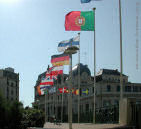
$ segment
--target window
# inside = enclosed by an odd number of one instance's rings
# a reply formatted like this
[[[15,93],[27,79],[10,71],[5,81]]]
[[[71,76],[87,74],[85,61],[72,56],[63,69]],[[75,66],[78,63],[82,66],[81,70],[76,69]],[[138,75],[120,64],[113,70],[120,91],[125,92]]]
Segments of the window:
[[[11,87],[13,87],[13,81],[11,84]]]
[[[94,93],[94,87],[92,87],[92,93]]]
[[[131,86],[125,86],[125,91],[127,92],[131,92]]]
[[[138,92],[138,87],[137,86],[133,86],[133,92]]]
[[[118,84],[116,91],[119,92],[120,92],[120,86]]]
[[[103,102],[103,106],[110,106],[111,104],[111,100],[104,100]]]
[[[90,111],[89,110],[89,104],[86,104],[86,112]]]
[[[141,87],[139,88],[140,90],[139,91],[141,92]]]
[[[114,105],[119,105],[119,100],[114,100]]]
[[[14,93],[12,89],[11,91],[11,95],[15,94]]]
[[[111,90],[111,86],[109,85],[107,85],[107,92],[110,92]]]

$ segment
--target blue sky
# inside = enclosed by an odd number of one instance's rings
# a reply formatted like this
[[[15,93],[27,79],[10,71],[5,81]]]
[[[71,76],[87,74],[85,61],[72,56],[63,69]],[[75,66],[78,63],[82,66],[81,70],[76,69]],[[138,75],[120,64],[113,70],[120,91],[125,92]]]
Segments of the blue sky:
[[[92,1],[86,4],[81,4],[79,0],[0,0],[0,68],[13,67],[15,70],[15,72],[20,74],[20,99],[24,104],[24,106],[30,105],[34,100],[34,88],[38,75],[45,71],[50,64],[51,55],[58,54],[57,47],[58,43],[63,40],[67,40],[73,37],[77,36],[78,31],[65,31],[64,24],[66,14],[71,11],[90,11],[94,7],[96,7],[96,62],[97,72],[103,68],[112,69],[116,69],[120,70],[120,56],[119,19],[118,4],[118,0],[112,0]],[[136,22],[137,24],[136,15],[136,3],[139,2],[139,11],[141,12],[141,4],[140,0],[122,0],[122,19],[123,41],[123,73],[129,76],[129,81],[134,82],[141,83],[141,37],[141,13],[138,13],[139,19],[139,23],[138,38],[136,35]],[[93,70],[93,51],[94,33],[90,31],[88,32],[81,31],[80,38],[80,44],[81,62],[88,65],[92,72]],[[139,41],[138,54],[138,69],[136,69],[136,41],[137,37]],[[76,53],[73,57],[73,66],[78,62],[78,57]],[[68,66],[65,66],[65,72],[68,73]]]

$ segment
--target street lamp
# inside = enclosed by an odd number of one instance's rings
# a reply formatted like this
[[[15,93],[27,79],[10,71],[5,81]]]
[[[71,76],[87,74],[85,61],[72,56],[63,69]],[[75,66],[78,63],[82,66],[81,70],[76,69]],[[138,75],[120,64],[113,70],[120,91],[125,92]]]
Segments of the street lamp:
[[[74,54],[78,52],[76,51],[80,49],[75,46],[72,46],[72,42],[71,41],[71,46],[67,48],[64,52],[64,54],[68,54],[70,58],[69,67],[69,73],[70,79],[69,83],[70,81],[69,86],[69,91],[68,106],[68,115],[69,129],[72,129],[72,91],[71,93],[72,85],[72,54]]]

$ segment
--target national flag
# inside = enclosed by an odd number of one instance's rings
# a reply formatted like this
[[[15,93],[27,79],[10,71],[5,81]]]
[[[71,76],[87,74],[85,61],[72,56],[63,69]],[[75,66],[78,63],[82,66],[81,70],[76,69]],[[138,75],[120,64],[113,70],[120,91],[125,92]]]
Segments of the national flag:
[[[87,95],[88,95],[88,89],[82,89],[82,94]]]
[[[63,70],[64,66],[54,66],[50,68],[49,69],[49,70],[46,74],[46,76],[50,75],[51,76],[56,76],[60,74],[63,74]]]
[[[52,77],[48,75],[49,76],[44,77],[46,78],[42,80],[41,79],[40,86],[48,86],[53,85],[53,78]]]
[[[73,11],[69,13],[68,13],[65,18],[65,30],[68,31],[94,31],[94,11],[83,11],[85,12],[81,11]]]
[[[60,66],[65,65],[69,65],[69,55],[65,54],[61,54],[59,55],[55,55],[51,56],[51,62],[53,66]]]
[[[41,85],[37,86],[37,91],[39,95],[44,95],[45,94],[45,90],[49,87],[45,86],[39,86]]]
[[[46,73],[46,77],[50,77],[52,79],[54,80],[52,81],[57,80],[57,76],[60,74],[63,74],[63,66],[54,66],[50,68],[49,69]]]
[[[81,3],[88,3],[92,0],[81,0]]]
[[[50,87],[48,90],[49,93],[51,94],[56,92],[56,87]]]
[[[67,40],[63,41],[58,44],[58,50],[59,52],[63,52],[69,47],[72,45],[73,46],[79,47],[80,36],[78,34],[78,36],[69,40]]]
[[[75,95],[79,95],[79,89],[76,89],[74,92]]]
[[[68,91],[67,87],[62,87],[64,88],[60,88],[58,89],[60,93],[68,93]]]
[[[40,88],[40,86],[41,85],[37,86],[37,91],[39,95],[42,95],[42,92]]]

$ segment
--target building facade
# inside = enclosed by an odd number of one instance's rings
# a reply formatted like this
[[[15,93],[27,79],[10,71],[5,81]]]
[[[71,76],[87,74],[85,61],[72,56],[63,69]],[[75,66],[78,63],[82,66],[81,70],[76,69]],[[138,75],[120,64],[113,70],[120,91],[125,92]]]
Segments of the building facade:
[[[12,68],[6,68],[4,69],[0,69],[0,90],[5,98],[7,99],[5,100],[11,101],[15,100],[19,101],[19,74],[14,72],[14,69]]]
[[[119,104],[120,96],[120,72],[117,70],[105,69],[101,69],[96,75],[96,99],[95,97],[96,103],[96,108],[113,105],[117,105]],[[79,81],[78,70],[80,66],[80,113],[83,113],[93,111],[94,99],[94,77],[92,76],[90,71],[87,65],[80,64],[73,67],[72,71],[73,75],[73,87],[72,87],[74,92],[78,87],[78,79]],[[57,115],[58,119],[59,118],[61,117],[61,113],[63,110],[63,115],[67,115],[68,113],[68,93],[60,93],[58,89],[60,88],[67,87],[69,84],[69,77],[68,75],[58,76],[58,81],[55,82],[54,87],[56,87],[56,91],[55,93],[47,94],[46,102],[47,112],[48,116]],[[128,81],[128,76],[127,76],[123,74],[123,97],[125,98],[129,98],[134,97],[138,100],[140,101],[141,99],[141,83],[132,83]],[[45,76],[45,72],[44,74],[39,75],[37,82],[35,86],[35,103],[38,104],[39,108],[40,108],[44,110],[45,108],[45,95],[39,96],[37,92],[37,88],[36,88],[39,84],[41,77]],[[73,114],[77,114],[78,112],[78,95],[72,94],[72,106]],[[85,92],[85,93],[82,92],[86,91]]]

